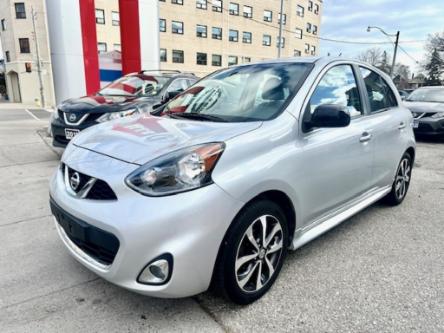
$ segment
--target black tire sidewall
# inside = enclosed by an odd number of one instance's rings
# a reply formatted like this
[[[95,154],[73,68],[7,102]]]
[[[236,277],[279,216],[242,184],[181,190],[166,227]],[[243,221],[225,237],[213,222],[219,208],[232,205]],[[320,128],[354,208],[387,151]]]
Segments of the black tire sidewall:
[[[403,202],[403,201],[406,197],[408,192],[411,180],[413,166],[412,163],[412,158],[409,153],[405,153],[402,157],[398,166],[396,170],[396,172],[395,179],[392,185],[392,189],[389,195],[389,199],[392,203],[397,205]],[[403,197],[399,198],[396,193],[396,178],[398,175],[399,171],[402,161],[407,158],[408,159],[410,166],[411,170],[410,171],[410,179],[408,183],[406,185],[406,191]]]
[[[263,296],[271,287],[279,274],[286,256],[288,244],[288,228],[285,216],[280,207],[272,201],[262,200],[253,203],[244,209],[234,220],[232,226],[228,232],[224,245],[223,261],[224,287],[226,295],[234,302],[240,304],[248,304]],[[277,266],[273,276],[262,289],[256,292],[247,293],[239,287],[236,280],[235,263],[239,244],[246,230],[256,219],[263,215],[271,215],[275,217],[281,225],[283,232],[283,238],[284,242],[282,252]]]

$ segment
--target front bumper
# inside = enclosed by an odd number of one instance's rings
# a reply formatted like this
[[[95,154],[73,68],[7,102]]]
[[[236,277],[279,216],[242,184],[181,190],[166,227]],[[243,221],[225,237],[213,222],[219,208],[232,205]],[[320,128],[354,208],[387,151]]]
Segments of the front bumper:
[[[98,123],[85,122],[77,126],[65,124],[60,118],[52,119],[51,125],[51,129],[53,140],[53,146],[63,148],[67,146],[70,140],[66,138],[65,133],[65,129],[72,129],[81,131],[94,125]]]
[[[172,196],[156,198],[143,196],[124,185],[124,177],[138,166],[104,156],[70,145],[62,160],[72,168],[90,176],[102,179],[110,185],[117,195],[118,200],[110,201],[79,199],[69,194],[66,190],[61,171],[57,171],[50,183],[50,194],[56,204],[65,211],[93,226],[116,236],[121,244],[111,265],[102,265],[80,249],[64,235],[63,230],[56,222],[58,232],[64,243],[74,257],[85,266],[103,278],[117,285],[142,294],[160,297],[185,297],[205,291],[210,283],[214,265],[221,242],[230,223],[243,204],[230,196],[215,184],[196,190]],[[171,278],[165,285],[147,285],[138,283],[136,279],[143,268],[153,259],[165,253],[173,255],[174,267]]]
[[[419,127],[414,129],[415,134],[422,135],[444,135],[444,118],[440,118],[436,119],[429,117],[426,118],[422,118],[418,120],[419,124],[418,126]]]

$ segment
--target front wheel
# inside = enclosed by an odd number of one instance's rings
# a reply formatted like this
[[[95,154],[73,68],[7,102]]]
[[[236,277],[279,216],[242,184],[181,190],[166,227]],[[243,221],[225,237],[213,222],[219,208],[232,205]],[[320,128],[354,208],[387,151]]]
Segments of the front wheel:
[[[412,167],[412,158],[409,153],[405,153],[402,158],[398,167],[397,171],[392,187],[391,191],[384,199],[385,202],[391,205],[399,205],[405,198],[408,191],[411,179]]]
[[[216,287],[221,288],[226,296],[234,302],[240,304],[249,304],[264,295],[273,284],[279,273],[286,255],[288,243],[288,231],[285,216],[279,206],[269,200],[262,200],[253,203],[244,209],[234,221],[227,234],[221,249],[215,273],[215,278],[218,282]]]

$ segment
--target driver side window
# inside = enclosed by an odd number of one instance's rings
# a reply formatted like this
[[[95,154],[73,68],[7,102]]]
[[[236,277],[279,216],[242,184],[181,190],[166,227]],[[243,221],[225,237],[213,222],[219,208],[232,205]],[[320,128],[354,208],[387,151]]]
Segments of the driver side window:
[[[311,115],[319,105],[330,104],[346,107],[352,118],[363,114],[363,110],[355,76],[352,67],[349,65],[339,65],[330,69],[322,78],[310,99],[308,107]]]
[[[177,79],[171,83],[167,90],[169,92],[180,92],[185,91],[188,87],[188,80],[184,79]]]

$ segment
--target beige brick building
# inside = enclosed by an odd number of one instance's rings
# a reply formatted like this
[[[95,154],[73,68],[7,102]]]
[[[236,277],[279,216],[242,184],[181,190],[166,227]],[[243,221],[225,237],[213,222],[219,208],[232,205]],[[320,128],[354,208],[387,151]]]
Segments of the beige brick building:
[[[120,51],[121,47],[120,36],[120,27],[119,4],[118,0],[95,0],[96,16],[96,25],[98,48],[99,52],[107,52],[115,50]]]
[[[24,1],[0,0],[0,35],[5,63],[5,76],[8,96],[10,101],[17,102],[21,102],[27,104],[40,104],[42,99],[40,89],[37,61],[36,38],[38,42],[41,70],[41,76],[44,94],[45,106],[52,106],[55,104],[51,61],[48,35],[45,0],[28,0]],[[34,35],[31,8],[33,8],[35,17],[36,33]]]
[[[159,0],[160,36],[160,63],[162,69],[176,69],[193,72],[200,76],[226,66],[253,61],[276,58],[278,53],[278,45],[280,10],[280,0],[163,0]],[[284,0],[282,45],[281,56],[286,57],[313,55],[318,54],[320,26],[322,9],[322,0]]]

